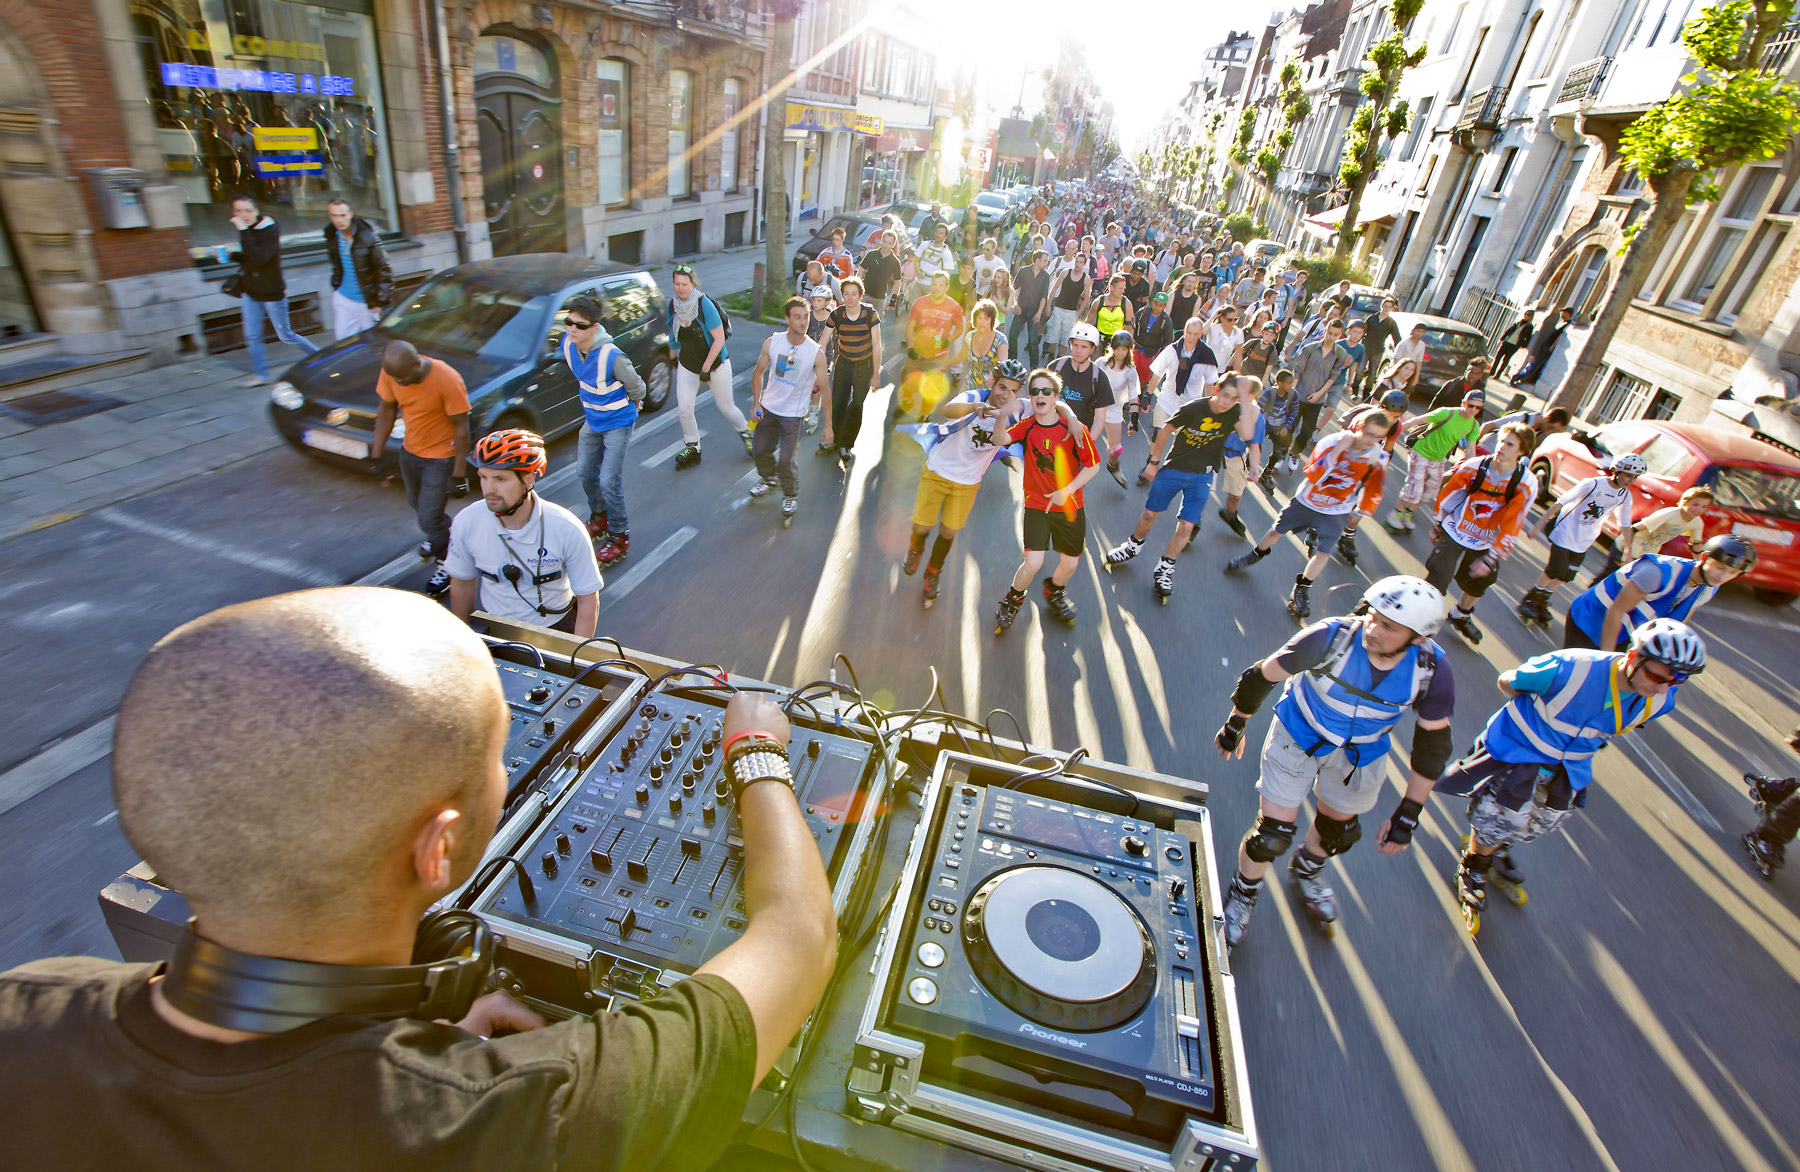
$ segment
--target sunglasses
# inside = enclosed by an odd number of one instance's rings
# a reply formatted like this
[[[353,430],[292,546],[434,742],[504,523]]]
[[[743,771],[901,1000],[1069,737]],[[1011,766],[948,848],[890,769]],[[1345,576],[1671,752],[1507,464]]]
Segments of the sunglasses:
[[[686,264],[676,264],[671,272],[675,275],[687,275],[691,277],[694,273],[693,266]]]
[[[591,321],[583,321],[572,318],[568,318],[567,324],[570,329],[584,331],[593,328],[596,323]]]
[[[1058,394],[1056,388],[1047,386],[1035,386],[1030,389],[1030,393],[1033,397],[1042,396],[1054,396]]]
[[[1647,662],[1641,669],[1651,682],[1672,685],[1684,682],[1689,678],[1689,673],[1665,669],[1660,665],[1653,665]]]

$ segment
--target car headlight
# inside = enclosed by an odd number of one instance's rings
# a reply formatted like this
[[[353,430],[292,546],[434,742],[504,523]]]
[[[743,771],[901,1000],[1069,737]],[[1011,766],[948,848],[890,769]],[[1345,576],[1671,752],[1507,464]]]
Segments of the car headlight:
[[[272,384],[270,398],[273,404],[286,410],[298,410],[304,405],[305,397],[290,382],[283,380]]]

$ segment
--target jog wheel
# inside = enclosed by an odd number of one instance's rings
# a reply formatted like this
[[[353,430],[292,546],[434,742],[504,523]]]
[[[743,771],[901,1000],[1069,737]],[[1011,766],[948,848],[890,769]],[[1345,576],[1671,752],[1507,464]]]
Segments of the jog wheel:
[[[1101,882],[1064,867],[1035,865],[1012,868],[990,877],[967,902],[962,931],[971,964],[983,984],[1008,1008],[1041,1024],[1080,1032],[1114,1028],[1140,1013],[1154,993],[1157,973],[1153,940],[1143,922],[1126,901]]]

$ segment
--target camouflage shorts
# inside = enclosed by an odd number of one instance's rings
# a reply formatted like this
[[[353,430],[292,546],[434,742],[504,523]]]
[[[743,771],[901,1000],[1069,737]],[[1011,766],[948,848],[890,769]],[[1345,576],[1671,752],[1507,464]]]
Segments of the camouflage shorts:
[[[1544,790],[1540,787],[1531,800],[1517,809],[1510,809],[1497,800],[1491,789],[1482,786],[1471,796],[1468,809],[1471,831],[1474,841],[1483,847],[1494,848],[1532,840],[1554,831],[1569,816],[1576,811],[1572,808],[1553,808]]]

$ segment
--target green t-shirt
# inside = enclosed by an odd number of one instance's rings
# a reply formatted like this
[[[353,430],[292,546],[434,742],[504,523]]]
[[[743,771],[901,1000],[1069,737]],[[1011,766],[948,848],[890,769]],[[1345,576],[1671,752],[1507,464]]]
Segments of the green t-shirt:
[[[1481,419],[1464,416],[1459,407],[1443,407],[1422,416],[1418,422],[1429,425],[1411,445],[1413,451],[1423,459],[1434,461],[1446,459],[1464,439],[1472,441],[1479,431]]]

